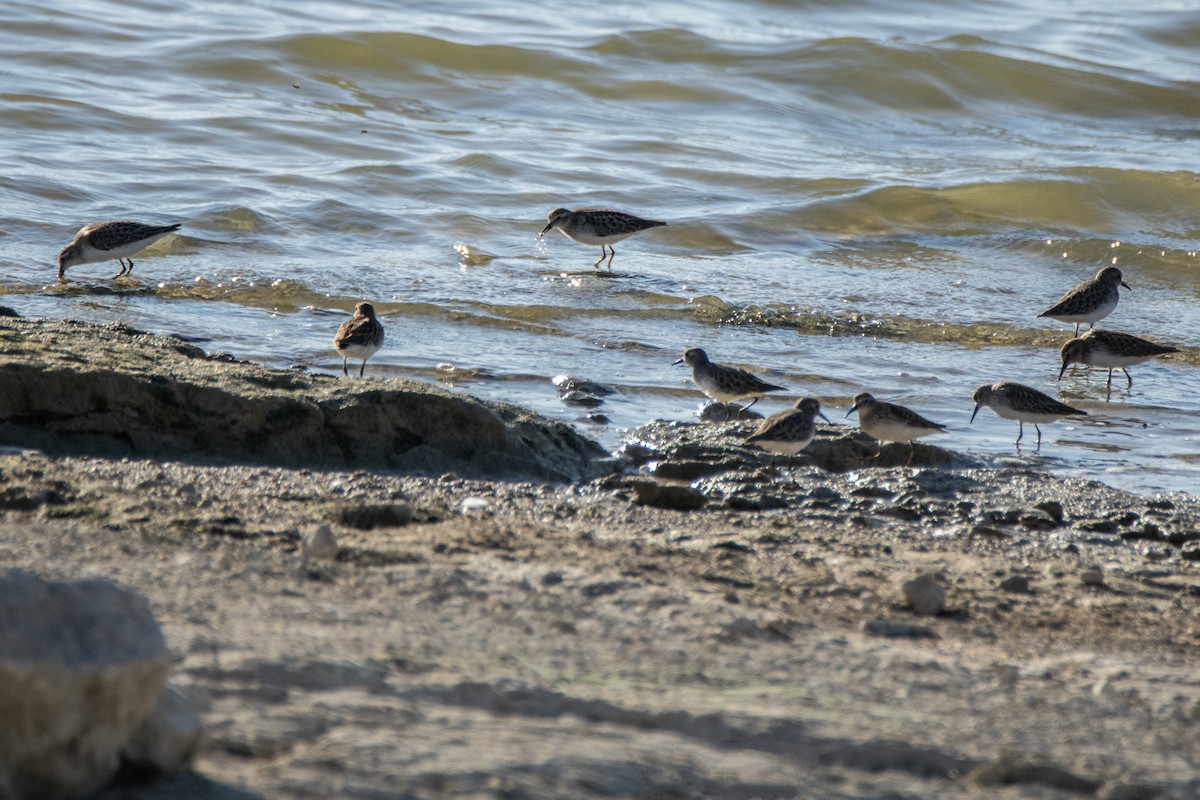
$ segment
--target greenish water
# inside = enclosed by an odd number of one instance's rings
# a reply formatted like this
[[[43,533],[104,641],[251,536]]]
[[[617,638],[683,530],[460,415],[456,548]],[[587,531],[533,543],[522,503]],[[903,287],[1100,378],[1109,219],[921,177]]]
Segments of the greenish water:
[[[683,369],[669,366],[688,345],[822,400],[833,419],[861,389],[909,405],[952,428],[937,444],[983,456],[1012,456],[1015,426],[985,411],[968,427],[974,385],[1004,379],[1029,383],[1089,411],[1086,422],[1050,425],[1036,464],[1142,491],[1194,490],[1200,476],[1200,264],[1200,158],[1200,10],[1183,3],[963,2],[700,2],[652,4],[295,2],[49,2],[0,7],[0,198],[0,266],[5,303],[25,314],[119,321],[278,366],[340,371],[330,338],[357,300],[372,300],[388,329],[388,344],[367,372],[451,383],[465,392],[519,403],[571,422],[613,447],[625,430],[652,418],[694,418],[699,402]],[[1073,372],[1059,384],[1057,354],[1070,326],[1035,318],[1067,289],[1112,262],[1133,286],[1104,326],[1181,346],[1182,355],[1132,368],[1134,388],[1105,393],[1102,373]],[[185,229],[138,257],[134,283],[115,284],[109,264],[78,267],[66,288],[55,285],[57,251],[86,222],[125,217],[152,222],[182,221]],[[619,245],[613,273],[591,270],[597,254],[554,233],[536,241],[549,209],[561,206],[609,205],[671,222]],[[602,424],[560,402],[550,379],[563,372],[612,385]]]

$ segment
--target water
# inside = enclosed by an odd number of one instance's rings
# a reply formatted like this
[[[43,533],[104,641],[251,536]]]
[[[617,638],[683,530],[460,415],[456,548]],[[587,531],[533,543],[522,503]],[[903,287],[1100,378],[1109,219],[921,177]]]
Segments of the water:
[[[700,401],[675,359],[690,345],[819,399],[835,420],[860,389],[909,405],[952,428],[937,443],[985,457],[1012,456],[1016,427],[985,410],[969,426],[974,386],[1000,379],[1024,381],[1090,411],[1086,422],[1046,426],[1043,451],[1020,457],[1063,474],[1085,475],[1136,491],[1193,490],[1200,475],[1199,265],[1200,9],[1182,1],[1149,3],[692,0],[686,3],[346,2],[15,1],[0,7],[0,271],[5,302],[24,314],[118,321],[273,365],[340,371],[330,338],[359,299],[375,303],[390,337],[367,373],[446,382],[467,393],[515,402],[572,422],[585,413],[560,403],[550,378],[567,372],[618,388],[601,409],[609,423],[578,422],[587,433],[614,447],[624,432],[652,418],[693,418]],[[1103,325],[1183,347],[1183,355],[1135,367],[1132,391],[1119,373],[1108,398],[1102,372],[1072,372],[1059,384],[1057,351],[1070,327],[1034,317],[1071,286],[1115,262],[1133,288]],[[136,258],[135,282],[115,284],[116,263],[76,267],[67,286],[56,286],[55,254],[84,223],[111,218],[185,222],[183,232]],[[613,272],[591,270],[598,253],[553,233],[535,241],[550,208],[604,204],[671,222],[618,245]]]

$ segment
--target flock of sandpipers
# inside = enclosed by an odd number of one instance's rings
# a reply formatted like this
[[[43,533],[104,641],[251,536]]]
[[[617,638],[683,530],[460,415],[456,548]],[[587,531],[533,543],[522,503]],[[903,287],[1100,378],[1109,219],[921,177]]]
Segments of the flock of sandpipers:
[[[1127,287],[1118,268],[1110,266],[1068,291],[1055,305],[1038,315],[1075,324],[1075,337],[1062,346],[1060,379],[1072,362],[1107,369],[1109,390],[1114,369],[1121,369],[1132,387],[1127,367],[1179,350],[1124,333],[1095,329],[1094,324],[1109,315],[1119,303],[1119,286]],[[117,259],[122,266],[115,278],[132,274],[132,256],[159,239],[179,229],[179,224],[156,226],[129,221],[111,221],[84,226],[58,256],[59,280],[64,280],[68,267]],[[613,244],[646,229],[668,224],[615,210],[596,208],[567,209],[555,208],[538,237],[556,228],[575,242],[601,247],[601,257],[592,265],[598,268],[607,255],[609,270],[616,253]],[[1025,422],[1035,425],[1038,449],[1041,444],[1040,424],[1074,416],[1086,416],[1086,412],[1060,402],[1036,389],[1012,381],[978,385],[973,394],[975,406],[971,422],[982,407],[990,407],[999,417],[1019,421],[1018,448]],[[747,409],[766,393],[787,390],[736,366],[713,363],[703,349],[690,348],[677,363],[691,366],[693,381],[706,396],[728,408],[732,402],[750,400],[738,413]],[[859,393],[846,416],[857,411],[860,427],[879,442],[910,443],[909,466],[914,459],[916,439],[943,431],[946,426],[931,421],[908,408],[876,399],[870,393]],[[805,396],[790,409],[766,418],[746,441],[777,455],[795,456],[815,439],[817,417],[825,418],[816,399]],[[347,376],[349,360],[361,360],[359,376],[364,374],[366,361],[382,347],[385,333],[371,303],[358,303],[353,317],[340,326],[332,344],[343,359],[343,374]],[[1085,322],[1090,329],[1080,337],[1079,328]]]

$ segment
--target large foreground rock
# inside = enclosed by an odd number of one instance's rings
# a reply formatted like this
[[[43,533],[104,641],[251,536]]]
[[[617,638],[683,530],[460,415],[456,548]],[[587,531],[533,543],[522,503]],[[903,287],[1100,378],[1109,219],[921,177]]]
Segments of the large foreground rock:
[[[0,573],[0,796],[8,800],[50,800],[83,797],[110,781],[118,769],[121,749],[155,707],[163,691],[170,663],[165,640],[145,598],[100,578],[68,583],[47,582],[27,572],[13,570]]]
[[[226,461],[296,467],[394,469],[435,474],[451,471],[476,477],[573,480],[587,475],[605,451],[567,426],[544,419],[512,405],[485,402],[419,383],[394,380],[345,380],[271,369],[209,355],[178,338],[150,335],[120,325],[101,326],[71,321],[0,319],[0,442],[74,455],[121,455]]]

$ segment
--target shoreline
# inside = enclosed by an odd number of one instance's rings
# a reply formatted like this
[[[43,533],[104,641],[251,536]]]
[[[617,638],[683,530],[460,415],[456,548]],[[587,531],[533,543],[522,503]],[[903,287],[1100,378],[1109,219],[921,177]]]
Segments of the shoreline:
[[[986,467],[920,444],[916,469],[901,469],[908,447],[889,447],[874,468],[836,471],[873,449],[846,427],[819,437],[792,480],[770,479],[763,454],[738,444],[739,424],[653,423],[635,432],[619,457],[628,469],[561,482],[473,477],[466,470],[495,468],[463,451],[458,466],[425,476],[390,469],[259,463],[190,463],[177,457],[9,452],[0,455],[0,564],[63,580],[100,574],[149,597],[176,660],[172,680],[201,710],[211,744],[192,774],[108,790],[106,799],[335,796],[492,797],[735,796],[1188,797],[1200,792],[1199,685],[1194,674],[1200,639],[1200,501],[1188,495],[1144,498],[1091,481],[1053,478],[1030,468]],[[121,373],[151,384],[183,379],[164,368],[191,360],[217,385],[239,375],[245,398],[308,389],[308,376],[177,353],[171,339],[130,333],[123,352],[143,365]],[[67,368],[53,360],[109,328],[55,327],[56,344],[21,354],[22,372],[0,363],[0,376],[113,370],[109,363]],[[321,523],[331,526],[341,545],[336,562],[311,569],[301,564],[300,538]],[[944,608],[932,615],[913,612],[902,586],[928,574],[945,590]],[[551,435],[556,423],[480,403],[526,436]],[[4,430],[31,429],[35,420],[6,418]],[[81,416],[47,418],[58,431]],[[401,382],[372,381],[369,391],[388,390]],[[362,389],[349,380],[329,391]]]

